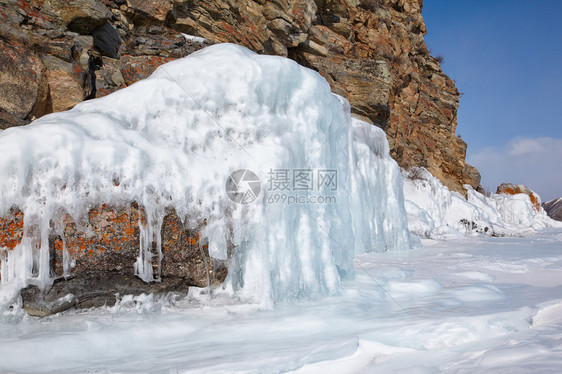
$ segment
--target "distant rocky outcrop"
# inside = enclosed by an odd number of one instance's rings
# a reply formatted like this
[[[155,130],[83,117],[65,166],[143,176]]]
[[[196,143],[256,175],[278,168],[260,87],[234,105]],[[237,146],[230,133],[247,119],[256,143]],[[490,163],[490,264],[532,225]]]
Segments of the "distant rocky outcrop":
[[[247,0],[220,0],[199,2],[191,0],[0,0],[0,128],[23,125],[45,114],[70,109],[78,102],[107,94],[148,76],[157,66],[176,58],[185,56],[210,44],[228,42],[240,44],[260,53],[286,56],[317,71],[327,79],[335,92],[348,98],[355,114],[385,129],[390,143],[391,154],[402,167],[423,166],[450,188],[462,192],[464,183],[478,188],[481,177],[477,170],[465,162],[466,144],[455,136],[459,93],[452,80],[442,72],[439,60],[431,56],[424,42],[426,28],[421,13],[423,0],[297,0],[275,1]],[[186,38],[182,33],[205,38]]]
[[[503,183],[497,187],[496,194],[506,194],[510,195],[521,194],[525,194],[529,196],[530,200],[533,205],[534,209],[538,212],[541,206],[541,200],[539,195],[524,185],[517,185],[509,183]]]
[[[562,221],[562,198],[558,198],[544,203],[542,205],[546,212],[547,212],[548,216],[555,220]]]

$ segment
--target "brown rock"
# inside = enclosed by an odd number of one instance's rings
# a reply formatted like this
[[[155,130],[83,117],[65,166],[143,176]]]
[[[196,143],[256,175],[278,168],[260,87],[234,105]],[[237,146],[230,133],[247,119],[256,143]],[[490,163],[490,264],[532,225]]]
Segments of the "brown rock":
[[[123,55],[121,58],[121,72],[126,85],[130,85],[139,80],[147,78],[159,66],[175,59],[171,58],[163,58],[159,56],[135,56]]]
[[[138,27],[130,36],[123,48],[123,54],[138,56],[154,56],[178,58],[183,57],[191,53],[195,50],[202,48],[200,46],[194,49],[192,45],[187,43],[185,38],[177,31],[158,26],[151,26],[149,27]]]
[[[112,17],[112,13],[107,7],[97,0],[44,0],[43,5],[45,6],[64,21],[64,23],[69,30],[82,34],[88,34],[98,27],[102,25]]]
[[[46,101],[46,74],[45,69],[41,61],[34,53],[29,51],[22,43],[14,42],[13,44],[7,43],[0,39],[0,48],[2,52],[0,55],[0,110],[7,112],[17,119],[25,119],[33,115],[33,111]],[[37,113],[38,116],[44,113]],[[41,112],[38,108],[36,112]]]
[[[31,121],[23,119],[6,112],[2,110],[0,110],[0,130],[4,130],[8,128],[13,127],[22,126],[27,124]]]
[[[12,27],[16,24],[22,28],[44,30],[52,30],[64,27],[64,22],[53,12],[49,9],[48,5],[44,6],[45,0],[3,0],[0,15],[3,19],[11,23],[11,32],[18,33],[18,28]]]
[[[56,276],[64,275],[63,250],[66,250],[72,259],[73,265],[70,274],[77,275],[90,271],[118,271],[132,274],[133,266],[139,255],[139,248],[141,241],[141,232],[148,222],[144,210],[133,204],[128,207],[110,207],[105,204],[89,210],[87,222],[76,223],[70,216],[66,215],[63,222],[54,222],[54,226],[59,226],[56,234],[51,235],[52,261],[53,271]],[[174,211],[170,210],[164,217],[160,234],[162,260],[155,246],[156,238],[149,238],[153,244],[151,248],[153,271],[156,279],[173,276],[185,279],[190,285],[207,286],[208,274],[220,283],[225,277],[215,276],[215,269],[223,268],[223,265],[211,262],[206,244],[201,243],[197,232],[186,230]],[[222,270],[220,274],[226,275]]]
[[[167,19],[168,13],[172,11],[173,7],[173,1],[169,0],[154,0],[150,1],[142,0],[127,0],[126,3],[127,7],[127,11],[134,14],[137,14],[163,22]]]
[[[326,77],[334,92],[347,98],[352,106],[352,112],[367,119],[381,127],[386,127],[390,113],[388,102],[391,88],[391,78],[387,63],[383,60],[373,60],[344,58],[341,56],[327,57],[304,53],[303,56],[310,65],[319,71],[319,73]]]
[[[103,56],[102,61],[102,65],[96,73],[96,97],[102,97],[120,88],[127,87],[123,76],[120,70],[121,66],[121,61]]]
[[[325,26],[320,25],[316,25],[310,29],[310,33],[309,42],[313,42],[318,45],[322,46],[328,50],[332,53],[336,53],[341,55],[345,55],[351,51],[353,46],[351,42],[346,38],[340,35],[336,32]]]
[[[55,57],[48,55],[44,55],[42,60],[47,69],[47,73],[50,96],[50,105],[53,112],[58,112],[68,110],[81,102],[90,95],[92,89],[90,77],[87,71],[82,68],[79,64],[73,64],[65,62]]]

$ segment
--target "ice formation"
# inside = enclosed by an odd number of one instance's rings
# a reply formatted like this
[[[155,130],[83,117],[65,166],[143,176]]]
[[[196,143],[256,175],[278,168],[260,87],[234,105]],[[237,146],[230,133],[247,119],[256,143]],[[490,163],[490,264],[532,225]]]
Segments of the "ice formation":
[[[423,238],[446,239],[478,233],[496,236],[516,236],[529,234],[546,227],[562,227],[560,223],[549,218],[541,206],[538,211],[534,209],[533,205],[528,195],[524,194],[507,195],[503,194],[492,194],[486,196],[476,191],[467,185],[464,186],[467,192],[467,198],[456,192],[452,192],[424,168],[414,168],[404,172],[404,190],[409,229],[414,233]]]
[[[185,41],[192,42],[202,44],[208,41],[204,38],[191,35],[182,33],[182,36],[187,40]]]
[[[4,216],[13,205],[25,213],[25,238],[34,224],[42,231],[41,249],[37,252],[26,239],[12,251],[2,250],[2,283],[33,282],[45,286],[51,281],[48,268],[48,235],[50,219],[65,210],[78,222],[92,204],[106,203],[117,205],[137,201],[147,212],[147,227],[142,228],[139,258],[134,266],[138,275],[147,282],[156,278],[148,264],[150,255],[146,249],[155,241],[159,247],[159,230],[166,207],[173,207],[189,228],[206,219],[202,236],[208,238],[210,254],[215,258],[226,259],[229,239],[236,246],[225,287],[245,299],[268,303],[294,297],[332,294],[338,291],[341,279],[353,273],[353,254],[371,251],[403,250],[410,247],[399,168],[388,154],[388,145],[382,130],[351,118],[348,102],[330,92],[329,84],[317,73],[285,58],[257,55],[239,46],[224,44],[210,47],[160,67],[147,79],[105,97],[81,103],[69,111],[45,116],[29,125],[0,132],[0,216]],[[320,187],[314,178],[312,191],[278,191],[268,187],[273,172],[286,170],[292,173],[298,169],[312,171],[315,179],[323,171],[337,172],[337,183]],[[249,169],[259,176],[263,187],[256,201],[250,204],[234,204],[227,196],[224,186],[230,174],[239,169]],[[66,270],[73,265],[70,260],[65,263]]]

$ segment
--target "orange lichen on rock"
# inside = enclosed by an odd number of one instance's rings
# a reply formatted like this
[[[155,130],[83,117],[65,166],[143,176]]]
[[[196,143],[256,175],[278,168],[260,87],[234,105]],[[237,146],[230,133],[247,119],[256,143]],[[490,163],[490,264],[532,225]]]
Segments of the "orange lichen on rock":
[[[197,233],[196,232],[193,236],[188,238],[188,243],[191,245],[198,245],[199,243],[199,234]]]
[[[139,237],[139,224],[146,221],[144,212],[134,203],[129,208],[119,207],[110,207],[106,203],[88,210],[88,221],[79,226],[70,216],[65,222],[64,236],[66,243],[66,248],[74,261],[74,271],[100,270],[111,271],[132,266],[138,253]]]
[[[527,187],[523,185],[516,185],[509,183],[503,183],[497,187],[496,194],[506,194],[511,195],[520,194],[524,194],[528,195],[533,206],[536,211],[540,211],[541,202],[539,196],[533,191]]]
[[[144,209],[134,202],[127,206],[113,206],[102,204],[93,207],[80,219],[64,212],[52,217],[49,235],[50,265],[53,276],[74,276],[93,271],[106,272],[119,272],[133,276],[134,265],[138,259],[141,240],[141,229],[149,223]],[[212,284],[220,284],[226,276],[226,267],[209,256],[208,247],[202,240],[197,230],[186,229],[174,210],[170,208],[164,216],[160,233],[162,249],[165,254],[162,259],[158,252],[156,244],[158,240],[155,233],[151,249],[154,274],[160,277],[174,277],[186,279],[189,284],[202,287],[207,286],[208,274],[212,275]],[[0,218],[0,247],[12,250],[22,241],[24,234],[23,212],[13,209],[8,217]],[[41,248],[41,234],[38,227],[32,225],[25,235],[29,236],[35,248]]]
[[[538,199],[535,193],[529,195],[531,202],[533,205],[536,211],[539,211],[540,209],[541,204],[539,198]]]
[[[17,209],[12,209],[9,217],[5,218],[0,217],[0,248],[4,247],[12,250],[21,242],[23,238],[23,234],[24,214]]]

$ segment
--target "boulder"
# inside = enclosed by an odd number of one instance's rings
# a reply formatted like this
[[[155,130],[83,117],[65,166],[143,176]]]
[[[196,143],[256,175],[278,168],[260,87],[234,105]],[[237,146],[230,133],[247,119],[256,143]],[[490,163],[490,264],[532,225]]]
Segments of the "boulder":
[[[20,244],[23,238],[23,223],[24,225],[23,217],[23,213],[14,207],[15,208],[10,209],[9,215],[6,217],[0,217],[0,248],[6,248],[9,250],[14,250],[17,245]]]
[[[24,307],[30,314],[41,316],[59,312],[74,307],[86,307],[112,305],[115,301],[115,294],[166,293],[172,291],[186,291],[191,286],[203,287],[220,285],[228,274],[225,262],[210,258],[207,243],[199,236],[198,231],[185,228],[175,211],[169,209],[163,218],[161,227],[154,237],[148,237],[148,219],[142,207],[133,202],[128,206],[111,206],[104,204],[91,208],[86,217],[77,220],[62,211],[51,219],[51,231],[49,235],[50,269],[55,282],[44,291],[32,286],[22,292]],[[37,224],[31,223],[27,233],[24,228],[24,213],[13,207],[5,218],[0,218],[0,263],[25,240],[37,252],[41,247],[41,238]],[[143,280],[137,276],[144,276],[134,269],[139,257],[145,258],[151,268],[152,278]],[[156,246],[160,242],[160,252]]]
[[[499,194],[515,195],[516,194],[524,194],[528,195],[534,208],[537,212],[540,210],[541,204],[541,200],[539,195],[524,185],[517,185],[510,183],[503,183],[497,187],[496,193]]]
[[[122,40],[120,35],[116,28],[111,25],[111,24],[107,22],[92,31],[94,47],[102,56],[106,56],[114,59],[118,59],[120,54],[119,53]]]
[[[98,71],[96,71],[96,97],[102,97],[120,88],[126,87],[125,81],[120,69],[121,65],[120,61],[118,60],[106,57],[102,57],[102,64]]]
[[[29,123],[29,121],[18,117],[12,114],[0,109],[0,130],[4,130],[11,127],[21,126],[25,125]]]
[[[88,34],[111,18],[112,14],[108,8],[98,0],[47,0],[43,3],[46,7],[63,20],[68,30],[76,32],[80,34]]]
[[[129,37],[123,48],[123,55],[146,56],[155,56],[176,58],[183,57],[202,47],[200,43],[193,47],[180,32],[159,26],[152,26],[148,27],[138,27]]]
[[[174,7],[174,2],[171,0],[154,0],[150,1],[142,0],[126,0],[126,11],[136,16],[139,20],[141,23],[143,18],[153,19],[161,22],[165,21],[168,15]]]
[[[2,52],[0,55],[0,111],[5,112],[14,117],[13,122],[30,118],[34,116],[38,117],[44,114],[42,109],[47,99],[47,79],[46,70],[42,63],[40,58],[34,53],[29,51],[24,44],[18,42],[8,43],[0,39],[0,48]]]
[[[48,55],[43,55],[42,60],[47,70],[47,77],[49,88],[49,103],[53,112],[65,111],[70,109],[91,95],[93,89],[91,79],[89,72],[76,63],[68,63],[55,57]]]
[[[113,306],[120,297],[131,295],[137,296],[141,294],[167,294],[171,292],[180,292],[184,294],[189,290],[189,284],[185,279],[177,277],[166,277],[159,282],[145,283],[133,274],[125,274],[121,272],[111,272],[89,271],[78,276],[57,279],[48,289],[41,291],[37,286],[29,286],[21,291],[22,302],[24,310],[31,316],[42,317],[62,312],[72,308],[87,308],[107,306]]]

